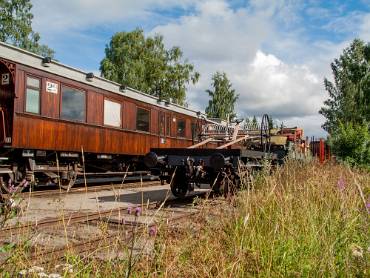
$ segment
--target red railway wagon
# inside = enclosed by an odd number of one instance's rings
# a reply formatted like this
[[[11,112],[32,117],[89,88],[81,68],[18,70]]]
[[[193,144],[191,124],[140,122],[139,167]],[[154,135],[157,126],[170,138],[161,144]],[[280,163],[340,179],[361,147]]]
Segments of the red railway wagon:
[[[138,164],[138,158],[147,153],[152,148],[183,148],[193,144],[197,137],[196,132],[201,113],[172,103],[162,101],[155,97],[73,68],[4,43],[0,43],[0,177],[3,188],[8,188],[18,184],[59,183],[69,189],[82,171],[82,154],[85,171],[108,174],[112,172],[121,173],[133,170]]]

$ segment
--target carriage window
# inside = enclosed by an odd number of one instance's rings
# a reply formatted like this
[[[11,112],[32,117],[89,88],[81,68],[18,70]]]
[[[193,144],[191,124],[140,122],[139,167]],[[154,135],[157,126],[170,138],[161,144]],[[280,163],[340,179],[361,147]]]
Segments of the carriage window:
[[[171,134],[171,120],[170,116],[167,116],[166,119],[166,136],[170,136]]]
[[[185,137],[185,130],[186,124],[185,120],[181,119],[178,119],[177,124],[177,136],[180,137]]]
[[[86,114],[85,93],[76,89],[71,88],[63,86],[62,89],[62,105],[61,118],[69,120],[84,121],[85,121],[86,116],[84,115]]]
[[[119,103],[108,100],[104,100],[104,125],[112,126],[117,127],[121,127],[121,104]]]
[[[149,132],[150,126],[150,117],[149,113],[150,113],[148,110],[140,108],[137,108],[136,127],[137,130]]]
[[[26,112],[34,113],[36,114],[40,114],[40,80],[36,78],[34,78],[27,76],[26,93]]]

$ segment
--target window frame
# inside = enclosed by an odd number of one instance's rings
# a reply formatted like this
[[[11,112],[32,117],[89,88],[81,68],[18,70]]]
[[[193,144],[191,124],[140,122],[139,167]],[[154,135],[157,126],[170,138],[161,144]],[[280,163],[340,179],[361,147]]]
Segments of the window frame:
[[[43,88],[43,86],[42,77],[27,73],[25,74],[24,87],[24,112],[27,113],[34,115],[41,115],[41,100],[42,96],[41,96]],[[38,90],[39,95],[39,99],[38,103],[39,107],[39,111],[38,113],[27,111],[27,89],[36,90]],[[27,79],[29,78],[35,79],[39,80],[39,88],[31,86],[30,87],[27,83]]]
[[[176,136],[179,138],[186,138],[186,119],[184,118],[177,118],[176,121]],[[184,122],[184,125],[183,134],[179,135],[179,124],[180,122]]]
[[[165,116],[165,136],[170,137],[171,137],[171,124],[172,118],[170,114],[166,113]]]
[[[103,101],[103,126],[107,127],[116,128],[120,128],[120,130],[123,126],[123,105],[120,101],[110,98],[104,96]],[[120,124],[119,126],[111,125],[105,123],[105,101],[107,101],[115,103],[120,105]]]
[[[159,111],[159,135],[163,137],[164,136],[166,136],[166,113],[162,111]],[[161,124],[163,124],[163,128],[161,128]]]
[[[136,123],[135,130],[141,132],[150,133],[151,131],[151,111],[150,109],[139,106],[136,106]],[[149,118],[148,125],[148,130],[146,131],[147,130],[142,130],[138,129],[138,110],[140,109],[148,112],[148,117],[149,115],[148,120]]]
[[[67,121],[82,123],[87,123],[88,105],[88,97],[87,91],[81,88],[74,86],[70,84],[62,83],[61,81],[60,85],[60,89],[59,108],[59,119]],[[85,98],[85,103],[84,107],[85,111],[85,116],[83,121],[78,120],[74,119],[67,119],[62,117],[62,111],[63,113],[62,107],[63,109],[63,88],[65,87],[82,92],[84,94]]]

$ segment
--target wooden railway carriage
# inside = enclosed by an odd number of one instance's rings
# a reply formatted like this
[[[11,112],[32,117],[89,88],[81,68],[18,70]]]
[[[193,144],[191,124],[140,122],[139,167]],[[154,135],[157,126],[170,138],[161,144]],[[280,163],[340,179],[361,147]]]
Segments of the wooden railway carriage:
[[[193,144],[196,137],[196,128],[200,113],[171,103],[161,101],[157,98],[79,70],[6,44],[0,43],[0,173],[3,187],[29,183],[37,184],[37,182],[55,183],[60,182],[69,188],[76,179],[77,175],[81,174],[82,152],[84,156],[85,170],[101,173],[110,173],[106,171],[125,172],[134,158],[145,154],[152,148],[183,148]]]

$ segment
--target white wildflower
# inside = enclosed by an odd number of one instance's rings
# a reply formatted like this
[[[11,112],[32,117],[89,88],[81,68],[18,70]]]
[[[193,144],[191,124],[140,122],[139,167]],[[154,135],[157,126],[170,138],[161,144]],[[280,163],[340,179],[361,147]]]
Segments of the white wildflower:
[[[352,254],[354,257],[361,258],[363,257],[363,250],[360,246],[356,245],[352,245],[351,248]]]
[[[51,273],[51,275],[50,273],[48,277],[51,278],[61,278],[63,277],[59,274],[55,273]]]
[[[44,268],[42,267],[37,266],[33,266],[29,269],[29,273],[37,273],[44,272]]]
[[[25,270],[21,270],[18,274],[19,277],[26,277],[28,273],[28,270],[24,269]]]

